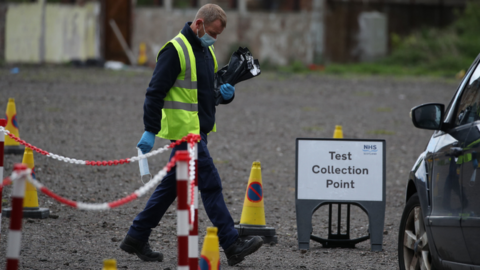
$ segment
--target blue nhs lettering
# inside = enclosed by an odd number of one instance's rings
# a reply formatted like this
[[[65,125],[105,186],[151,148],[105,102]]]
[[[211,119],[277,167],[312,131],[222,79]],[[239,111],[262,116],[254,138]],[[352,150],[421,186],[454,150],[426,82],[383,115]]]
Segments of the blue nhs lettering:
[[[377,146],[375,145],[364,145],[364,147],[363,151],[366,152],[376,152],[377,150]]]

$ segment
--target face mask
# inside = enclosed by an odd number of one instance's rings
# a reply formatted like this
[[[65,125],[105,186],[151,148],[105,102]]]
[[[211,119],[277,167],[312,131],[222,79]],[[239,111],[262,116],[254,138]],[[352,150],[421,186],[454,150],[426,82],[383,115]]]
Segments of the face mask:
[[[202,47],[208,47],[214,44],[216,40],[208,34],[205,30],[204,23],[203,26],[205,34],[200,38],[199,38],[201,42]],[[197,38],[198,36],[198,28],[197,30]]]
[[[152,175],[150,174],[149,169],[147,158],[145,158],[139,160],[139,167],[141,178],[142,183],[145,184],[144,180],[144,176],[148,176],[149,177],[145,177],[149,179],[147,182],[151,180],[152,179]],[[137,147],[138,152],[138,156],[139,156],[143,155],[142,151]]]

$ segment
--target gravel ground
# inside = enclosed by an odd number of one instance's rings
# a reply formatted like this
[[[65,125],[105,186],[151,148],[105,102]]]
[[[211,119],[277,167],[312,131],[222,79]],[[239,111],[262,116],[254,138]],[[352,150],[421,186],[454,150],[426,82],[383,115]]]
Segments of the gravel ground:
[[[399,224],[404,204],[404,187],[411,166],[424,147],[431,132],[415,129],[408,116],[411,107],[426,102],[449,102],[458,82],[439,79],[366,77],[343,77],[265,73],[259,77],[239,84],[234,102],[230,105],[218,107],[217,116],[218,132],[209,136],[209,149],[222,178],[225,198],[234,220],[240,219],[246,186],[253,160],[261,160],[267,225],[275,227],[278,235],[278,244],[273,246],[264,245],[260,250],[235,267],[228,267],[225,255],[221,252],[221,269],[397,269],[397,239]],[[125,158],[136,155],[135,146],[143,131],[142,117],[144,93],[152,71],[107,71],[99,69],[79,69],[43,66],[39,67],[21,67],[19,74],[11,75],[6,68],[0,69],[0,107],[5,109],[9,97],[15,97],[21,138],[34,145],[50,152],[73,158],[88,160],[107,160]],[[383,252],[371,252],[369,240],[359,244],[353,249],[327,249],[312,240],[308,253],[299,252],[296,236],[295,195],[295,139],[299,137],[331,138],[335,125],[342,125],[345,138],[385,139],[387,150],[387,194]],[[164,253],[164,263],[147,263],[121,251],[118,247],[134,217],[144,206],[151,192],[129,204],[113,210],[100,212],[79,211],[63,205],[39,193],[40,206],[49,208],[55,218],[41,220],[25,219],[23,225],[21,261],[21,269],[100,269],[104,258],[115,258],[119,269],[176,269],[176,223],[175,206],[170,207],[166,215],[152,234],[150,242],[153,248]],[[137,163],[113,167],[88,167],[69,164],[35,154],[36,178],[56,193],[73,200],[93,203],[108,202],[124,196],[141,186]],[[354,206],[352,213],[352,237],[365,235],[368,225],[367,215]],[[313,215],[314,234],[326,237],[327,219],[325,206]],[[157,172],[166,164],[168,154],[149,159],[150,171]],[[207,226],[212,226],[200,204],[199,213],[199,235],[202,240]],[[5,175],[10,175],[14,163],[21,162],[22,156],[7,155],[5,159]],[[9,219],[3,218],[0,254],[5,253]],[[9,207],[10,187],[6,187],[1,206]],[[164,140],[156,139],[155,149],[168,143]],[[5,266],[5,255],[0,255],[0,268]]]

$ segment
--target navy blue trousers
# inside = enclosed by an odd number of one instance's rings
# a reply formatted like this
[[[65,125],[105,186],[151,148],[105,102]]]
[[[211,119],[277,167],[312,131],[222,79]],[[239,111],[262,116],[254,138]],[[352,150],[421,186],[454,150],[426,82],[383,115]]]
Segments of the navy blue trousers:
[[[227,208],[223,197],[221,181],[220,177],[207,148],[207,135],[201,134],[202,139],[198,146],[198,186],[206,213],[214,226],[218,228],[218,233],[220,244],[224,250],[235,242],[238,237],[238,233],[234,226],[234,222]],[[157,226],[165,213],[176,197],[176,167],[174,167],[164,178],[155,190],[148,201],[144,210],[137,215],[127,234],[140,241],[147,242],[153,227]],[[175,147],[171,153],[170,160],[174,155],[177,150],[187,150],[187,143]]]

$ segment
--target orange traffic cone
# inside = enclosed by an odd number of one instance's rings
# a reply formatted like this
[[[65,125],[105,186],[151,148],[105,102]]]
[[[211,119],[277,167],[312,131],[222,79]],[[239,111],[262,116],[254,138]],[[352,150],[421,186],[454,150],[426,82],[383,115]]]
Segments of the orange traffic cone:
[[[219,244],[219,240],[217,234],[218,229],[215,227],[207,227],[207,234],[205,237],[203,245],[199,262],[198,270],[220,270],[220,261]]]
[[[239,233],[239,236],[262,236],[264,243],[277,244],[277,238],[275,228],[266,226],[263,193],[263,187],[261,173],[261,163],[257,161],[252,164],[250,176],[247,187],[245,197],[244,204],[241,217],[240,224],[235,226]]]
[[[16,109],[15,102],[14,98],[9,98],[7,105],[6,116],[7,120],[7,124],[5,129],[15,136],[19,138],[19,130],[18,123],[16,117]],[[4,150],[4,154],[22,154],[24,151],[23,146],[20,145],[20,143],[14,140],[5,134]]]
[[[33,218],[44,219],[49,217],[50,212],[48,208],[39,208],[38,197],[36,188],[31,183],[27,181],[26,183],[24,200],[23,207],[23,217],[29,218]],[[22,162],[23,164],[27,165],[28,168],[32,170],[31,176],[34,180],[36,178],[35,174],[34,157],[32,149],[26,146]],[[4,212],[6,217],[9,217],[11,212],[11,208],[7,208]]]

